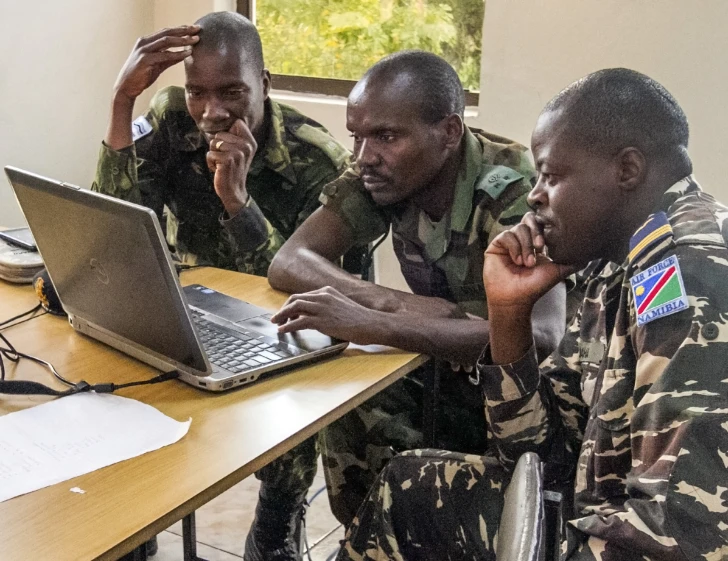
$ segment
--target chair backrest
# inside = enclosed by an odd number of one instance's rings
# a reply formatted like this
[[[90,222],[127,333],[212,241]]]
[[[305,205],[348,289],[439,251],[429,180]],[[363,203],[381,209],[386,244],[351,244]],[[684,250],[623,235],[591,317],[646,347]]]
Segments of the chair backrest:
[[[543,528],[544,514],[544,495],[541,462],[537,454],[528,452],[522,455],[517,464],[512,478],[505,493],[503,510],[501,515],[496,550],[496,561],[541,561],[545,556]]]

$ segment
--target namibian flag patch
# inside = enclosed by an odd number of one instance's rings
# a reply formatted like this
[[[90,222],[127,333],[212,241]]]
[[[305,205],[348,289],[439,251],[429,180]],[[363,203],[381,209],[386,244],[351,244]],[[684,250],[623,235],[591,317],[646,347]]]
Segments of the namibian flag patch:
[[[631,278],[630,282],[633,293],[638,323],[641,326],[656,319],[688,309],[689,306],[677,257],[671,256]]]

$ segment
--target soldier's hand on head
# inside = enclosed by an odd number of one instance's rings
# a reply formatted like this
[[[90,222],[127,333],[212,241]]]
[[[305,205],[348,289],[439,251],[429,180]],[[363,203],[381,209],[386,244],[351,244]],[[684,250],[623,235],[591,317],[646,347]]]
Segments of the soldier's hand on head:
[[[119,74],[114,89],[117,96],[122,96],[128,99],[133,100],[154,83],[163,71],[187,58],[191,53],[191,47],[199,41],[199,26],[193,25],[160,30],[152,35],[139,38]]]
[[[248,201],[248,195],[246,187],[246,180],[252,161],[257,149],[257,143],[247,124],[242,120],[238,118],[227,132],[218,132],[210,143],[210,150],[207,154],[207,163],[209,168],[214,174],[214,187],[229,216],[233,217],[243,208]]]
[[[577,268],[569,266],[556,264],[545,255],[546,248],[542,228],[536,221],[534,213],[530,212],[523,217],[521,223],[497,236],[486,250],[483,274],[484,284],[489,308],[494,307],[517,310],[531,309],[536,302],[552,288]]]

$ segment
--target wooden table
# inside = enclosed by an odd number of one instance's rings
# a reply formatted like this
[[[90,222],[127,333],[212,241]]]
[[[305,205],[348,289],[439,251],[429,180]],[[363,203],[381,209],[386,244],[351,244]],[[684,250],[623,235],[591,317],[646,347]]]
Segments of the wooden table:
[[[392,349],[369,352],[359,349],[348,349],[340,356],[267,379],[229,393],[211,394],[177,381],[119,391],[119,395],[146,402],[178,421],[193,418],[189,432],[180,442],[145,455],[0,503],[0,557],[3,561],[26,560],[76,561],[90,559],[116,559],[183,518],[427,360],[423,356]],[[18,350],[50,361],[64,377],[73,381],[120,382],[151,378],[157,371],[106,346],[75,333],[64,318],[47,315],[2,331]],[[207,268],[181,273],[182,284],[199,283],[267,308],[278,308],[287,296],[270,288],[265,278]],[[30,286],[16,286],[0,281],[0,321],[32,308],[38,302]],[[63,389],[44,368],[26,360],[8,368],[8,379],[32,379]],[[46,402],[47,396],[0,396],[0,415]],[[71,487],[80,487],[86,494],[70,493]]]

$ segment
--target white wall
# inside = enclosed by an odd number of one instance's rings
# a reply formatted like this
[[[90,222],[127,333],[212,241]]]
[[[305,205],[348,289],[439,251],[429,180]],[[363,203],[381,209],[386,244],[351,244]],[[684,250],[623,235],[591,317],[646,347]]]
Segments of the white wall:
[[[728,96],[728,66],[724,60],[728,47],[728,3],[723,0],[573,0],[488,0],[485,18],[479,117],[466,121],[528,144],[532,126],[542,106],[565,85],[595,69],[622,64],[650,74],[672,91],[686,111],[692,127],[691,149],[698,177],[706,188],[728,202],[728,187],[721,182],[722,151],[728,140],[728,112],[723,105]],[[87,187],[93,178],[99,143],[105,131],[111,87],[136,38],[162,27],[190,23],[212,10],[234,8],[234,0],[65,0],[3,1],[0,5],[0,20],[5,24],[0,44],[5,58],[0,73],[0,165],[12,164]],[[329,128],[344,144],[351,146],[345,127],[345,107],[340,100],[322,103],[320,99],[282,98]],[[3,175],[0,179],[0,225],[23,225],[22,217]],[[382,283],[402,286],[398,267],[390,252],[380,250],[377,261]],[[167,70],[156,86],[184,83],[182,66]],[[137,101],[137,114],[145,109],[148,96]]]
[[[0,70],[0,166],[10,164],[79,185],[90,186],[94,174],[99,145],[105,132],[111,90],[117,74],[138,35],[152,32],[153,3],[148,0],[126,0],[119,2],[108,0],[35,0],[17,1],[3,0],[0,4],[0,20],[3,24],[0,45],[3,61]],[[24,221],[3,172],[0,177],[0,224],[6,226],[24,226]]]
[[[571,82],[593,71],[606,67],[625,66],[646,73],[660,82],[675,96],[687,114],[691,127],[691,141],[689,149],[694,161],[696,176],[704,188],[728,204],[728,188],[724,172],[725,148],[728,144],[728,62],[726,58],[728,51],[728,2],[723,0],[541,0],[487,0],[484,24],[480,108],[480,120],[487,129],[527,143],[536,118],[545,103]]]

